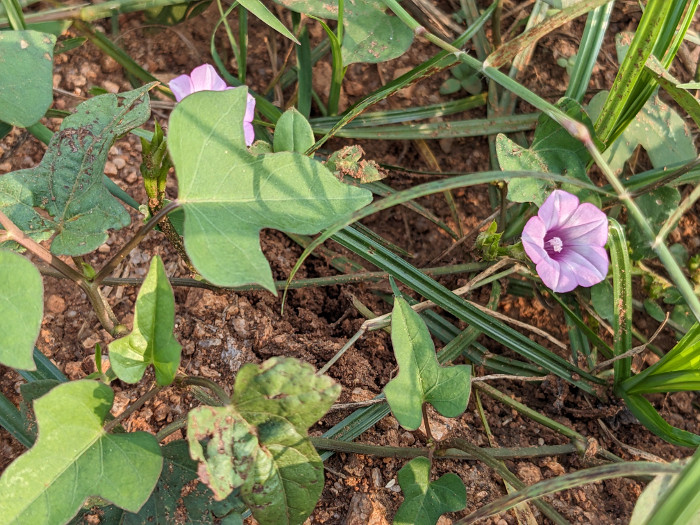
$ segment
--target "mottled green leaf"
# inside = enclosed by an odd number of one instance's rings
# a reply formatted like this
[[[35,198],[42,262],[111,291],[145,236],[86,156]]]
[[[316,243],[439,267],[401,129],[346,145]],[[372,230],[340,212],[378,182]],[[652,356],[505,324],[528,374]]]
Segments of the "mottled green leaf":
[[[340,387],[328,376],[316,374],[312,366],[294,359],[272,358],[260,365],[246,364],[237,373],[233,399],[234,404],[244,417],[254,425],[263,422],[270,416],[284,417],[300,432],[304,432],[324,415],[340,393]]]
[[[259,447],[254,428],[245,421],[232,405],[221,407],[201,406],[190,411],[188,415],[188,430],[187,434],[192,458],[200,462],[199,471],[199,478],[211,488],[217,500],[223,499],[245,482],[254,463]],[[204,448],[199,442],[205,442]]]
[[[304,153],[313,145],[315,141],[311,126],[304,116],[295,108],[291,108],[283,113],[276,123],[275,127],[273,147],[275,152],[281,152],[286,151],[291,152]]]
[[[27,234],[40,241],[56,234],[51,245],[51,251],[57,254],[80,255],[93,251],[106,241],[108,229],[119,229],[129,224],[130,216],[120,203],[109,192],[103,184],[103,172],[109,149],[116,139],[147,120],[150,114],[148,95],[150,85],[120,95],[108,94],[89,99],[78,106],[74,114],[64,119],[60,131],[54,135],[40,164],[34,168],[13,172],[0,177],[0,209]],[[44,209],[50,216],[38,212],[35,207]]]
[[[134,309],[134,328],[130,334],[114,341],[109,345],[110,361],[113,370],[119,379],[129,383],[139,382],[148,365],[153,364],[158,385],[167,385],[172,382],[179,366],[181,354],[181,346],[173,335],[174,325],[174,296],[160,256],[154,256],[147,275],[140,289]]]
[[[26,127],[36,123],[43,117],[53,100],[53,53],[56,37],[50,34],[28,30],[26,31],[0,31],[0,120],[19,126]]]
[[[59,385],[33,403],[39,430],[38,438],[34,446],[9,465],[0,478],[0,514],[4,523],[65,523],[75,515],[88,497],[98,496],[132,512],[137,512],[151,494],[161,472],[162,460],[158,444],[153,436],[144,432],[109,434],[103,430],[104,419],[108,415],[113,403],[113,391],[105,384],[87,379]]]
[[[262,228],[272,228],[287,232],[311,235],[371,201],[371,192],[341,183],[320,163],[299,153],[285,152],[253,156],[245,146],[242,122],[246,104],[246,88],[219,92],[199,92],[187,97],[177,105],[171,116],[168,141],[179,182],[179,200],[185,210],[185,247],[194,265],[209,281],[222,286],[234,286],[250,283],[259,283],[276,294],[271,270],[260,248],[259,233]]]
[[[0,249],[0,364],[14,368],[29,370],[37,370],[33,358],[34,344],[38,336],[43,316],[43,284],[41,276],[35,266],[19,254]]]
[[[651,192],[643,194],[635,199],[635,203],[639,207],[654,231],[658,231],[671,215],[677,208],[680,202],[680,193],[678,189],[670,186],[663,186]],[[640,231],[633,219],[629,219],[627,226],[627,233],[631,250],[630,259],[637,260],[653,256],[654,253],[647,238]]]
[[[421,424],[423,403],[428,402],[442,415],[448,417],[456,417],[462,414],[466,408],[470,393],[471,369],[470,365],[461,365],[442,367],[438,362],[430,334],[424,322],[404,299],[396,296],[392,316],[391,335],[393,348],[399,367],[398,375],[384,387],[384,392],[393,414],[401,425],[410,430],[416,430]]]
[[[418,457],[406,464],[398,473],[398,481],[404,494],[404,501],[395,516],[393,524],[398,525],[435,525],[442,514],[459,511],[466,507],[466,489],[463,482],[456,474],[450,473],[444,475],[434,482],[430,482],[431,461],[424,457]]]
[[[539,118],[532,144],[528,149],[521,147],[502,134],[498,134],[496,146],[499,165],[503,171],[516,171],[523,170],[571,176],[592,185],[585,168],[589,158],[588,152],[579,140],[575,139],[555,121],[543,113]],[[508,199],[514,202],[533,202],[540,206],[551,192],[558,187],[557,183],[541,179],[527,178],[512,179],[508,184]],[[592,123],[579,104],[573,99],[563,98],[557,104],[566,114],[585,124],[591,130]],[[590,191],[576,186],[565,184],[561,188],[576,195],[583,201],[591,202],[599,206],[600,202],[598,196]]]
[[[324,482],[323,464],[317,452],[304,432],[300,433],[288,420],[280,417],[270,416],[267,421],[257,426],[260,447],[248,479],[241,489],[241,495],[256,519],[260,524],[291,525],[302,525],[314,509],[323,489]]]
[[[340,388],[327,376],[317,376],[311,366],[291,358],[272,358],[261,365],[247,364],[242,367],[237,376],[231,405],[223,407],[201,407],[189,412],[188,437],[193,458],[200,460],[199,478],[212,488],[217,499],[225,498],[235,488],[241,488],[241,496],[260,524],[302,524],[314,508],[323,488],[323,466],[320,458],[307,436],[308,427],[320,419],[338,396]]]

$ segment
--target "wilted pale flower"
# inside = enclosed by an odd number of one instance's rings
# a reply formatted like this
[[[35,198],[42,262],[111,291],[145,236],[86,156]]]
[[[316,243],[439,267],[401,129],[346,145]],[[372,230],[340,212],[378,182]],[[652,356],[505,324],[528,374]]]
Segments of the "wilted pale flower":
[[[544,284],[556,292],[568,292],[579,286],[589,287],[603,280],[607,275],[609,260],[604,247],[608,237],[608,223],[606,215],[594,205],[589,203],[580,204],[577,197],[563,190],[554,190],[539,209],[538,215],[531,218],[524,227],[522,237],[523,246],[527,254],[536,265],[537,272]]]
[[[225,82],[218,74],[213,66],[206,64],[197,67],[193,69],[190,75],[182,75],[175,78],[168,84],[178,102],[194,92],[201,91],[221,91],[237,88],[228,86]],[[243,121],[243,126],[246,145],[250,146],[254,140],[254,130],[252,125],[252,121],[254,117],[255,99],[248,93],[246,110]]]

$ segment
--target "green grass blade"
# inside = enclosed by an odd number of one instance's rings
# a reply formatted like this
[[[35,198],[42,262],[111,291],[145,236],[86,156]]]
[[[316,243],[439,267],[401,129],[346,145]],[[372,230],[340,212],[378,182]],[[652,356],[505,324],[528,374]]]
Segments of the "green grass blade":
[[[446,51],[441,51],[432,58],[365,97],[347,110],[341,119],[306,153],[311,154],[323,145],[327,140],[333,136],[349,122],[359,115],[370,106],[388,97],[394,93],[407,86],[451,66],[456,62],[456,58]],[[494,1],[469,28],[452,43],[456,47],[461,47],[480,30],[488,20],[496,6]]]
[[[308,120],[311,111],[312,95],[312,63],[310,38],[308,28],[304,26],[299,36],[300,44],[296,49],[298,78],[297,95],[297,108],[302,115]],[[292,12],[293,21],[296,17],[301,18],[299,14]]]
[[[68,381],[67,377],[53,364],[54,363],[35,347],[33,353],[33,358],[36,365],[37,369],[33,371],[17,370],[17,371],[27,382],[31,382],[40,380],[53,379],[62,382]]]
[[[598,136],[602,142],[609,145],[618,137],[636,115],[652,93],[656,84],[650,75],[644,74],[644,65],[652,52],[658,57],[663,57],[673,38],[673,34],[685,7],[686,0],[649,0],[636,32],[595,125]],[[672,54],[668,54],[665,59],[673,59]]]
[[[386,140],[401,140],[434,139],[465,137],[472,137],[532,130],[535,126],[540,114],[530,114],[495,117],[488,119],[477,119],[420,124],[375,127],[371,128],[347,128],[334,131],[337,126],[330,129],[328,133],[333,132],[334,136],[344,138]],[[314,128],[314,133],[324,133],[328,128]]]
[[[688,91],[677,86],[681,83],[676,79],[664,68],[662,64],[654,55],[650,56],[645,65],[645,69],[661,86],[688,114],[694,121],[700,127],[700,102]]]
[[[1,3],[4,8],[10,27],[14,30],[25,30],[27,27],[22,10],[21,6],[17,0],[2,0]]]
[[[471,524],[489,516],[505,511],[518,504],[553,493],[608,479],[675,473],[680,471],[681,465],[653,463],[649,462],[628,462],[605,465],[577,471],[573,473],[561,475],[529,486],[524,489],[496,500],[480,508],[454,524]]]
[[[567,96],[581,102],[588,88],[592,71],[597,60],[598,56],[614,5],[614,0],[606,4],[598,7],[588,14],[587,20],[570,78],[566,93]]]
[[[627,394],[638,394],[656,391],[663,391],[664,381],[669,381],[668,386],[678,386],[687,381],[690,387],[694,387],[697,375],[700,371],[700,323],[696,323],[681,340],[674,347],[671,351],[655,364],[627,380],[621,385],[621,389]],[[678,388],[669,389],[668,391]]]
[[[614,351],[616,357],[632,349],[632,332],[631,334],[633,308],[632,303],[631,270],[628,247],[623,228],[615,219],[609,219],[609,245],[613,278],[614,316],[613,322],[614,336]],[[614,366],[614,378],[615,388],[618,389],[621,383],[631,376],[631,357],[615,361]]]
[[[404,206],[425,218],[437,226],[457,241],[459,239],[459,235],[455,232],[436,215],[426,208],[413,201],[408,201]],[[397,193],[396,190],[385,184],[380,182],[373,182],[362,185],[371,191],[375,194],[384,197]]]
[[[281,21],[276,18],[260,0],[238,0],[239,4],[243,6],[247,10],[258,18],[267,25],[299,46],[300,43],[292,33],[283,25]]]
[[[0,427],[4,428],[18,441],[29,449],[34,443],[35,437],[27,429],[26,422],[17,408],[7,397],[0,393]]]
[[[425,106],[412,107],[400,109],[365,113],[343,126],[347,128],[372,127],[438,117],[448,116],[482,106],[486,103],[486,93],[474,95],[462,99]],[[326,133],[340,121],[340,117],[319,117],[310,119],[310,123],[317,133]]]
[[[638,394],[628,394],[626,393],[621,396],[632,413],[647,429],[668,442],[676,445],[695,448],[700,446],[700,436],[690,432],[676,428],[666,422],[648,400]]]
[[[405,261],[350,228],[346,228],[333,236],[334,240],[390,274],[420,294],[451,314],[484,332],[484,334],[552,373],[588,392],[593,393],[591,386],[581,379],[573,379],[575,373],[586,380],[600,383],[600,380],[532,341],[527,337],[471,305]]]
[[[573,323],[596,348],[607,358],[613,358],[613,349],[594,332],[572,309],[568,307],[558,294],[552,292],[551,296],[557,301],[564,311],[567,316]]]
[[[665,493],[663,497],[658,503],[645,525],[685,525],[691,523],[700,506],[700,492],[698,488],[700,484],[700,448],[694,454],[689,462],[683,469],[674,483]]]

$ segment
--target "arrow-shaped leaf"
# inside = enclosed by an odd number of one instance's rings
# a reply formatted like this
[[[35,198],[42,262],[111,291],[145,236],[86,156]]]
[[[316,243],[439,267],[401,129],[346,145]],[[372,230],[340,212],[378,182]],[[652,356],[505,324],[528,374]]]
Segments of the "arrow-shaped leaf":
[[[320,163],[299,153],[285,152],[253,156],[245,146],[242,123],[246,105],[247,90],[239,88],[220,92],[199,92],[187,97],[177,105],[170,118],[168,143],[179,181],[179,199],[185,211],[185,247],[193,263],[205,278],[218,285],[235,286],[247,283],[260,283],[271,291],[275,291],[271,270],[260,248],[259,233],[262,228],[272,228],[287,232],[306,234],[316,233],[339,218],[369,203],[372,199],[369,191],[341,183]]]
[[[443,367],[438,363],[433,342],[425,323],[404,299],[396,296],[392,316],[391,335],[393,348],[399,367],[399,374],[385,386],[384,393],[395,417],[402,426],[410,430],[416,430],[421,424],[423,403],[428,402],[442,415],[448,417],[456,417],[463,413],[466,408],[470,394],[471,366],[461,365]]]
[[[50,250],[57,254],[80,255],[93,251],[106,241],[108,229],[120,229],[130,223],[130,216],[123,207],[108,191],[103,183],[103,172],[109,149],[116,139],[147,120],[150,110],[147,92],[151,84],[133,91],[118,95],[110,94],[98,96],[80,104],[74,114],[64,119],[60,131],[54,135],[40,164],[34,168],[13,172],[0,177],[0,209],[27,234],[38,240],[46,239],[55,233]],[[34,207],[45,209],[51,217],[40,214]]]
[[[35,266],[23,257],[13,252],[2,250],[0,254],[0,363],[6,366],[27,370],[37,370],[33,358],[34,344],[38,336],[43,316],[43,284],[41,276]]]
[[[107,434],[103,428],[104,420],[111,408],[113,401],[113,391],[106,385],[92,380],[82,380],[59,385],[33,403],[39,431],[35,445],[12,463],[0,478],[0,515],[4,523],[65,523],[76,514],[85,500],[91,496],[101,497],[129,511],[137,512],[148,498],[160,475],[162,460],[158,443],[152,435],[142,432],[123,434]]]
[[[130,334],[114,341],[109,345],[111,366],[118,378],[129,383],[136,383],[141,379],[145,370],[150,363],[154,365],[157,384],[166,386],[172,382],[179,366],[181,354],[181,346],[173,335],[174,325],[174,295],[166,274],[162,259],[156,255],[152,260],[148,273],[138,294],[134,312],[134,329]]]
[[[404,502],[396,513],[393,524],[398,525],[435,525],[442,514],[461,510],[466,507],[466,489],[462,481],[457,475],[450,473],[444,475],[435,482],[430,482],[431,461],[424,457],[418,457],[406,464],[398,473],[398,481],[404,494]]]
[[[265,524],[302,524],[314,508],[323,488],[323,466],[320,458],[307,436],[308,427],[322,417],[339,394],[340,389],[329,377],[316,375],[312,366],[290,358],[272,358],[261,365],[247,364],[240,369],[234,387],[233,404],[223,407],[200,407],[189,412],[188,437],[192,457],[201,461],[198,475],[213,491],[217,500],[226,497],[235,488],[241,487],[241,496],[259,522]]]

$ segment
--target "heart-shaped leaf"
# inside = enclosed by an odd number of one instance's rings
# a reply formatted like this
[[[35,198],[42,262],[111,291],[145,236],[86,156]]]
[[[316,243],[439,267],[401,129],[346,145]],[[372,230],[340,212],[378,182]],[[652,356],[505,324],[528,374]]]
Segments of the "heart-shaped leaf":
[[[173,335],[174,325],[174,295],[166,274],[162,259],[156,255],[152,260],[148,273],[140,289],[134,309],[134,329],[130,334],[114,341],[109,346],[111,367],[118,378],[131,384],[140,381],[148,364],[154,364],[156,380],[159,385],[167,385],[172,382],[179,366],[181,355],[181,346]]]
[[[56,37],[50,34],[30,30],[28,31],[0,31],[0,120],[19,126],[26,127],[36,123],[43,117],[53,100],[53,53]]]
[[[242,367],[237,376],[231,405],[223,407],[200,407],[191,411],[189,416],[188,435],[192,457],[200,460],[199,476],[214,492],[217,499],[222,499],[239,487],[244,501],[260,524],[302,524],[314,508],[323,488],[323,466],[320,458],[307,436],[308,427],[322,417],[339,394],[340,389],[329,377],[316,375],[312,366],[290,358],[272,358],[261,365],[247,364]]]
[[[242,123],[246,105],[247,89],[237,89],[219,92],[198,92],[187,97],[177,105],[170,118],[169,133],[169,147],[179,182],[179,200],[185,211],[185,246],[192,262],[205,278],[220,286],[234,286],[250,283],[259,283],[274,293],[274,285],[270,268],[260,248],[259,233],[264,227],[302,234],[315,233],[371,201],[370,191],[341,183],[319,162],[298,153],[286,152],[253,156],[245,146]]]
[[[391,336],[393,348],[399,367],[399,374],[385,386],[384,392],[392,412],[401,425],[410,430],[416,430],[422,423],[422,403],[428,402],[442,415],[448,417],[456,417],[463,413],[466,408],[470,394],[471,368],[468,364],[445,367],[440,366],[430,334],[424,322],[403,298],[396,297],[392,314]]]
[[[50,250],[57,254],[80,255],[93,251],[106,241],[108,229],[119,229],[129,224],[130,216],[119,202],[108,191],[103,183],[103,172],[109,149],[116,139],[147,120],[150,110],[147,93],[152,84],[120,95],[109,94],[98,96],[80,104],[73,115],[65,118],[59,131],[54,135],[40,164],[34,168],[13,172],[0,177],[0,209],[27,234],[38,240],[45,240],[55,233]],[[50,217],[35,211],[35,206],[46,210]]]
[[[157,441],[152,435],[142,432],[123,434],[107,434],[102,427],[112,405],[114,393],[107,385],[92,380],[83,380],[61,384],[33,403],[39,431],[35,445],[9,465],[0,478],[0,515],[4,523],[65,523],[75,515],[88,497],[98,496],[132,512],[137,512],[151,494],[161,472],[162,458]]]
[[[497,154],[500,167],[505,171],[536,171],[570,176],[592,185],[585,169],[589,156],[582,143],[574,138],[556,122],[544,113],[539,118],[531,147],[527,149],[520,146],[502,134],[497,135]],[[541,179],[527,178],[512,179],[508,184],[508,199],[514,202],[533,202],[540,207],[546,198],[558,185],[554,182]],[[592,123],[577,101],[567,98],[562,98],[557,105],[568,115],[585,124],[591,130]],[[583,201],[587,201],[599,205],[600,201],[595,193],[576,186],[565,184],[562,188],[576,195]]]
[[[23,257],[13,252],[0,249],[0,363],[6,366],[27,370],[37,370],[33,358],[34,344],[38,336],[43,316],[43,284],[41,276],[35,266]]]
[[[397,17],[387,14],[385,4],[379,0],[345,0],[343,16],[345,33],[342,45],[343,66],[358,62],[375,63],[390,60],[402,55],[411,45],[414,33]],[[275,2],[297,12],[325,19],[338,20],[338,2],[329,2],[322,0],[275,0]]]
[[[431,461],[424,457],[419,457],[410,461],[399,471],[397,476],[399,484],[404,494],[404,502],[396,513],[393,524],[398,525],[435,525],[442,514],[461,510],[466,507],[466,489],[462,481],[457,475],[450,473],[444,475],[435,482],[430,482]]]

